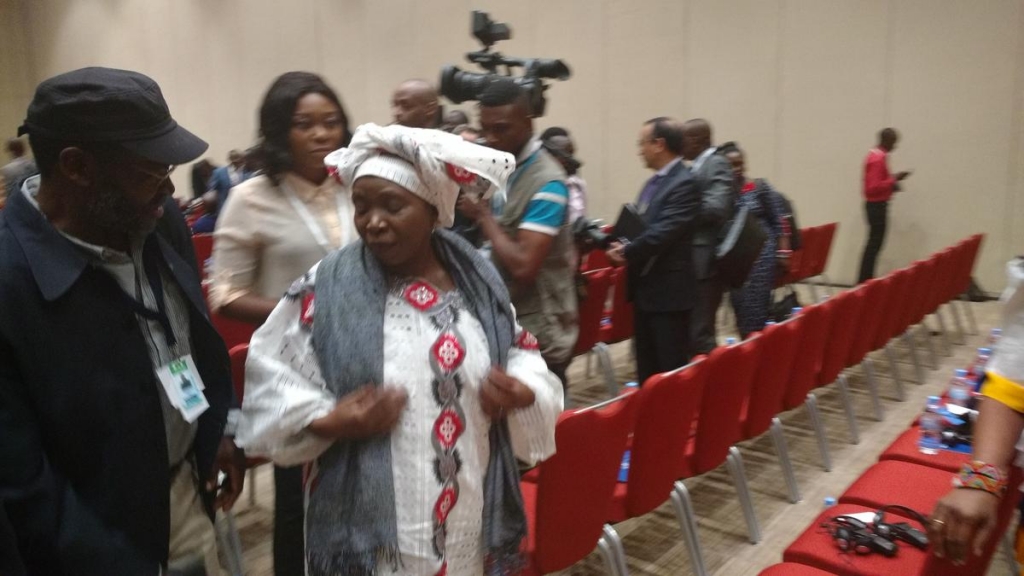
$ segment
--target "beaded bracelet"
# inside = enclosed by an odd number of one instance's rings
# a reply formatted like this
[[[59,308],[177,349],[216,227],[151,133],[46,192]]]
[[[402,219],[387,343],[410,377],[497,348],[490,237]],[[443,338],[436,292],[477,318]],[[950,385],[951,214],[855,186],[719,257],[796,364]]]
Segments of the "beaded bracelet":
[[[994,495],[1001,498],[1006,492],[1008,485],[1008,475],[995,466],[981,461],[972,461],[963,465],[958,476],[954,477],[952,483],[954,487],[980,490]]]

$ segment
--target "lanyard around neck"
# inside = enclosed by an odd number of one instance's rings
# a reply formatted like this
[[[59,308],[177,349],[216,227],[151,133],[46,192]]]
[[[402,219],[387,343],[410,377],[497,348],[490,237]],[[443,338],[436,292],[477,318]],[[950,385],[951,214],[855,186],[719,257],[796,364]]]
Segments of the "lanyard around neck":
[[[317,242],[327,254],[336,248],[329,240],[327,235],[324,230],[305,204],[297,195],[294,191],[286,182],[282,181],[279,186],[295,211],[303,221],[304,224]],[[336,206],[339,226],[344,226],[344,210],[341,195],[335,192]]]

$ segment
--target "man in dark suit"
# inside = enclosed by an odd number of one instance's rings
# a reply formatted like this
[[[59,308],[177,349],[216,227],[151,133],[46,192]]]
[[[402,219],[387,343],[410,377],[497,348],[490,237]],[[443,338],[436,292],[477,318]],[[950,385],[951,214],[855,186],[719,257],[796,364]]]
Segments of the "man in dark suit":
[[[697,280],[696,299],[691,325],[695,354],[706,354],[716,346],[716,317],[724,289],[715,272],[715,252],[723,228],[734,212],[737,193],[730,163],[722,156],[715,154],[716,149],[712,144],[712,128],[706,120],[692,119],[682,125],[684,143],[682,155],[689,163],[700,199],[700,211],[694,227],[693,238],[693,261]]]
[[[686,364],[691,355],[690,327],[696,284],[693,271],[691,237],[700,208],[700,199],[689,171],[683,164],[681,158],[683,138],[679,123],[668,118],[660,117],[646,122],[641,129],[638,144],[646,166],[656,174],[646,183],[637,201],[637,209],[646,224],[645,231],[625,246],[615,241],[608,250],[608,258],[616,265],[628,264],[628,295],[634,305],[636,354],[638,381],[642,383],[652,375],[674,369]]]
[[[173,166],[191,161],[205,150],[207,144],[175,123],[155,81],[135,72],[88,67],[57,76],[39,84],[20,133],[28,133],[41,174],[27,182],[0,214],[0,399],[0,496],[7,525],[0,532],[13,535],[20,561],[30,574],[64,575],[159,574],[198,562],[213,570],[217,565],[212,518],[214,507],[230,508],[241,490],[245,460],[224,430],[232,397],[230,366],[225,346],[208,319],[193,259],[187,254],[183,220],[168,199],[175,189],[169,177]],[[196,385],[181,389],[183,375]]]

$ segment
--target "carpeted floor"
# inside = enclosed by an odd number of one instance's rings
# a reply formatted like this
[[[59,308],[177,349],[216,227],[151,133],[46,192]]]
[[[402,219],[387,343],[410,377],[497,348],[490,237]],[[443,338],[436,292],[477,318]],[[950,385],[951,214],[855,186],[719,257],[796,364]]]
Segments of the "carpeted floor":
[[[758,546],[748,543],[743,517],[725,466],[700,477],[686,480],[699,519],[699,536],[709,572],[721,576],[755,575],[763,568],[781,560],[781,552],[820,510],[824,496],[836,496],[877,459],[878,454],[921,412],[926,397],[940,390],[956,368],[966,366],[998,318],[998,303],[972,304],[980,334],[966,336],[964,345],[952,345],[952,356],[942,355],[942,337],[932,336],[938,350],[938,370],[925,369],[925,384],[911,383],[914,372],[905,347],[899,346],[899,367],[907,393],[906,402],[896,402],[892,380],[885,361],[875,363],[884,400],[885,416],[881,422],[874,421],[860,368],[848,372],[861,433],[860,444],[849,444],[846,423],[834,384],[819,391],[819,402],[832,450],[833,471],[824,473],[809,420],[803,408],[781,415],[803,500],[790,505],[770,437],[766,436],[740,445],[763,537]],[[691,574],[688,555],[672,507],[666,504],[646,516],[615,525],[624,542],[631,575],[672,576]],[[273,483],[271,467],[265,466],[256,470],[255,505],[249,503],[250,482],[235,511],[244,551],[245,574],[256,576],[272,576],[271,550]],[[596,374],[586,378],[583,358],[578,358],[570,368],[570,403],[574,408],[603,400],[608,393]],[[610,347],[617,378],[620,383],[635,379],[628,341]],[[602,560],[596,552],[562,574],[582,575],[607,574]],[[988,576],[1004,576],[1013,573],[998,556]]]

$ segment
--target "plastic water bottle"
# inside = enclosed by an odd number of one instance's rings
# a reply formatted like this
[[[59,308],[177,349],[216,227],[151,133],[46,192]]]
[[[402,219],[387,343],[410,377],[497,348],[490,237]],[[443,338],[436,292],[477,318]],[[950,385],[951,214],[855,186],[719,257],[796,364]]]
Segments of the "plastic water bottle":
[[[829,509],[835,507],[837,504],[837,498],[829,496],[824,498],[824,509]]]
[[[975,358],[970,367],[968,377],[971,381],[977,383],[983,376],[992,353],[992,349],[987,347],[982,347],[977,349],[977,353]]]
[[[968,377],[968,371],[964,369],[957,369],[953,378],[950,382],[948,390],[948,403],[958,406],[965,407],[969,407],[974,387]]]
[[[998,341],[1002,335],[1002,328],[992,328],[989,336],[987,342],[989,348],[993,348]]]
[[[625,482],[628,480],[628,476],[630,464],[630,450],[626,450],[621,461],[618,482]],[[625,382],[623,394],[627,394],[632,392],[636,392],[639,388],[639,383],[635,381],[631,381],[626,383]]]
[[[734,337],[728,337],[725,342],[726,346],[731,346],[736,344],[738,340]]]
[[[925,413],[921,417],[919,423],[921,437],[919,443],[919,451],[923,454],[932,455],[937,454],[941,446],[944,419],[939,412],[941,411],[941,399],[937,396],[929,396],[927,400],[926,409]]]
[[[798,307],[793,307],[791,310],[791,316],[794,316],[800,313],[803,309],[803,307],[797,306]]]

